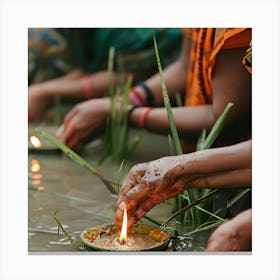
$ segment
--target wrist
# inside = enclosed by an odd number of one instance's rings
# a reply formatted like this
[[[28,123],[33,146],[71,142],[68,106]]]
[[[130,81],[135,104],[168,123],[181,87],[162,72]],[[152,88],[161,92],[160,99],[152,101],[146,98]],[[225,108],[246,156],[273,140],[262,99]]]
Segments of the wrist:
[[[145,82],[141,82],[137,84],[137,87],[139,91],[141,88],[143,93],[144,91],[145,98],[144,98],[146,105],[146,106],[153,107],[155,103],[155,98],[153,93],[150,88],[149,88]]]
[[[135,127],[137,127],[143,129],[147,129],[147,121],[148,115],[150,112],[152,108],[150,107],[140,107],[131,105],[130,109],[128,110],[129,112],[129,123]]]
[[[135,105],[140,107],[145,106],[147,106],[147,103],[145,99],[145,93],[143,89],[143,88],[136,86],[132,88],[131,89],[129,93],[130,101],[132,105]]]
[[[84,76],[82,81],[83,85],[83,93],[86,99],[88,100],[93,98],[94,96],[93,86],[93,82],[91,76],[89,75],[85,75],[87,76]]]

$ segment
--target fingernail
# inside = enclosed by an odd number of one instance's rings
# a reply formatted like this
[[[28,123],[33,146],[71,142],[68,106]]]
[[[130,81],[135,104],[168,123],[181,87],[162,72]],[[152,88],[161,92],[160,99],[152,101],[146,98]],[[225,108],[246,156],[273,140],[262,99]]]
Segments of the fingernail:
[[[125,202],[123,200],[119,205],[119,207],[123,212],[126,207],[127,209],[127,206]]]
[[[61,136],[64,132],[64,127],[62,124],[57,130],[55,134],[56,134],[57,137]]]

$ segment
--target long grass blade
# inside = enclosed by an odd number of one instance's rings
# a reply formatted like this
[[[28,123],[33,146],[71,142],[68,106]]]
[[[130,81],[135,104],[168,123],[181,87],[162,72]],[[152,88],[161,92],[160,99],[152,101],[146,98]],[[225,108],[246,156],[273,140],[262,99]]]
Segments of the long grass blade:
[[[245,189],[241,191],[231,199],[231,200],[227,202],[227,208],[229,208],[233,205],[239,200],[246,194],[250,191],[252,190],[250,188],[246,188],[248,189]]]
[[[115,189],[111,184],[109,180],[104,177],[99,171],[94,168],[87,162],[72,150],[66,146],[54,137],[46,132],[39,128],[35,128],[35,132],[37,133],[49,142],[56,146],[60,149],[75,162],[79,165],[83,167],[101,179],[101,180],[107,187],[110,192],[114,194],[118,194],[117,193]]]
[[[59,210],[56,210],[53,215],[53,217],[56,222],[63,232],[64,234],[71,243],[75,242],[74,241],[67,231],[66,231],[56,216],[56,215],[58,211]]]
[[[201,227],[198,229],[196,229],[192,231],[186,233],[183,235],[189,235],[197,233],[202,231],[209,230],[215,228],[220,225],[224,223],[224,221],[218,220],[207,226]],[[225,221],[227,221],[226,219]]]
[[[196,205],[195,208],[203,212],[208,214],[208,215],[213,217],[217,219],[218,220],[220,220],[224,222],[226,220],[217,215],[211,212],[207,211],[207,210]]]
[[[203,149],[201,150],[210,148],[216,139],[219,135],[223,128],[225,124],[226,120],[234,105],[232,102],[228,103],[224,111],[219,118],[218,118],[210,132],[203,143],[201,143],[201,147],[199,148]]]
[[[155,36],[153,37],[154,41],[154,45],[156,56],[158,68],[161,80],[162,91],[164,100],[164,104],[167,111],[170,127],[172,138],[174,142],[174,145],[177,156],[183,153],[182,149],[175,123],[171,108],[170,102],[167,90],[163,76],[163,72],[162,68],[159,54],[156,40]]]
[[[220,190],[215,190],[213,191],[207,195],[200,198],[187,205],[180,209],[164,222],[162,225],[164,227],[177,216],[182,213],[191,208],[201,203],[207,198],[218,192]]]

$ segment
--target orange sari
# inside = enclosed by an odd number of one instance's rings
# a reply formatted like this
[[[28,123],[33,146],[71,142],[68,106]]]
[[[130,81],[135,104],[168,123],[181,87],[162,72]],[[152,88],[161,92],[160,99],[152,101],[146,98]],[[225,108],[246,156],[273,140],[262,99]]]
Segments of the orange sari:
[[[213,91],[212,80],[212,75],[215,64],[216,57],[221,50],[249,46],[252,38],[252,32],[251,28],[196,28],[190,29],[182,29],[184,36],[191,38],[192,42],[190,53],[190,59],[189,70],[187,76],[187,81],[185,102],[185,106],[194,106],[212,103],[212,95]],[[196,150],[196,142],[187,140],[180,141],[184,152],[191,152]],[[216,146],[223,146],[233,144],[228,142],[226,143],[216,143]],[[243,59],[241,56],[240,60],[241,64]]]
[[[249,46],[251,39],[251,28],[194,28],[192,31],[192,44],[190,54],[190,64],[187,79],[187,83],[185,103],[186,106],[190,106],[208,104],[212,104],[212,74],[215,64],[215,60],[217,55],[221,50]],[[186,37],[190,35],[190,29],[188,30],[182,30]]]

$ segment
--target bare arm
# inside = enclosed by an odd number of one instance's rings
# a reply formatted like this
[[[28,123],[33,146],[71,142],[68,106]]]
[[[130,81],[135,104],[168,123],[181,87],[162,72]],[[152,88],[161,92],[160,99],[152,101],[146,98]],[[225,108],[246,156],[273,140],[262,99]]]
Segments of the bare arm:
[[[235,104],[227,122],[228,134],[239,133],[240,127],[250,121],[251,109],[251,77],[242,64],[241,60],[246,50],[244,47],[238,49],[224,50],[217,57],[213,77],[213,104],[207,105],[173,108],[173,113],[176,125],[179,135],[183,138],[188,138],[197,137],[203,128],[211,129],[213,125],[225,108],[229,101]],[[146,122],[146,127],[151,131],[163,134],[169,133],[169,125],[166,110],[165,108],[155,108],[148,114]],[[140,108],[133,112],[131,117],[133,125],[138,127],[140,117],[144,109]],[[172,80],[176,81],[177,77],[175,75]],[[234,127],[236,131],[233,131]]]
[[[177,93],[184,93],[186,86],[186,80],[189,63],[188,59],[191,45],[191,39],[184,37],[181,52],[177,60],[172,64],[164,69],[163,77],[166,84],[169,96],[171,98]],[[145,81],[146,84],[150,89],[155,99],[155,106],[163,105],[163,101],[161,83],[160,74],[155,74],[150,78]],[[142,87],[137,87],[136,85],[136,89],[145,101],[146,96],[144,91]],[[156,64],[156,57],[155,62]]]
[[[127,207],[129,218],[128,224],[131,226],[148,212],[151,208],[167,199],[171,198],[182,192],[187,188],[193,187],[198,188],[208,188],[245,187],[251,185],[251,141],[247,141],[242,143],[226,147],[206,150],[193,153],[176,156],[166,157],[153,161],[136,165],[130,171],[121,188],[117,204],[115,223],[120,226],[124,208]]]

